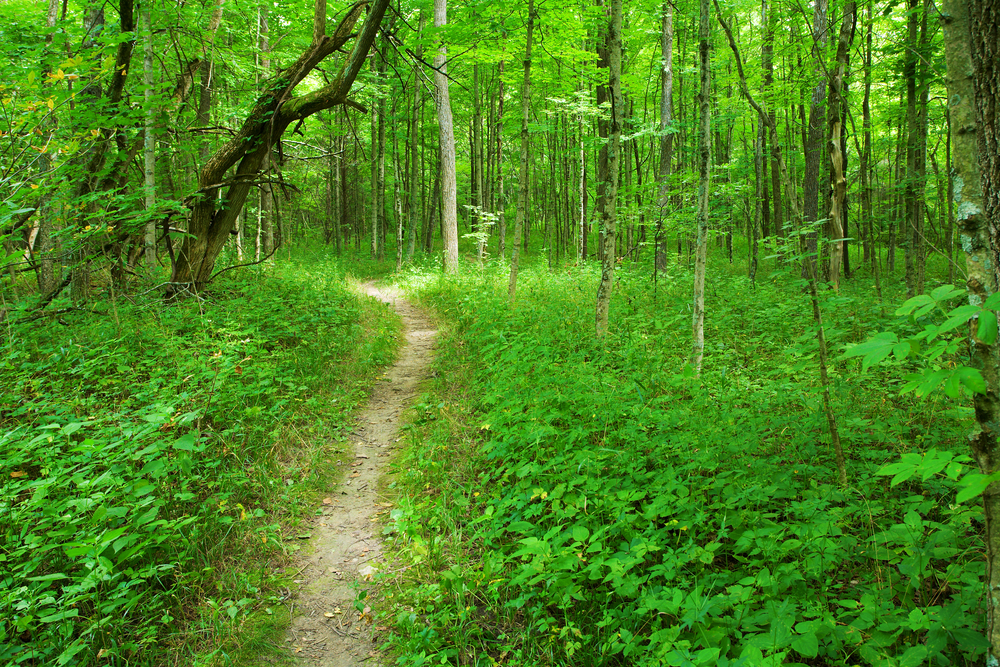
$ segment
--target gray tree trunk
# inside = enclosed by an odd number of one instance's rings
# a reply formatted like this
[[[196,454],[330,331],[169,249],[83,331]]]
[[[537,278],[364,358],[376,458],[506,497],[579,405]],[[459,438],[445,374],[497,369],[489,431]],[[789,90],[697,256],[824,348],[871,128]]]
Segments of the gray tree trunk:
[[[948,84],[949,115],[952,138],[953,190],[957,224],[965,251],[968,293],[971,304],[982,303],[1000,284],[997,261],[1000,256],[1000,122],[1000,46],[996,39],[1000,6],[999,0],[945,0],[943,7]],[[970,437],[972,454],[983,474],[992,475],[1000,470],[1000,345],[986,343],[978,338],[973,320],[970,336],[973,365],[979,368],[986,382],[986,392],[973,396],[977,427]],[[994,666],[1000,658],[1000,490],[1000,483],[994,482],[984,492],[986,571],[986,636],[991,646],[985,664]]]
[[[525,55],[523,63],[522,97],[520,140],[520,164],[518,197],[511,256],[511,264],[508,285],[508,298],[511,303],[515,301],[522,236],[524,231],[529,192],[529,172],[530,140],[528,130],[528,124],[530,109],[530,74],[534,19],[534,0],[528,0],[528,16]]]
[[[711,92],[709,0],[701,0],[700,5],[699,40],[699,72],[700,76],[699,111],[699,133],[698,156],[699,178],[697,218],[698,223],[695,260],[695,268],[693,292],[693,339],[691,360],[696,372],[700,374],[704,351],[704,294],[707,253],[707,240],[711,179],[711,109],[710,98]]]
[[[458,269],[457,210],[456,170],[455,165],[455,140],[447,74],[447,47],[442,39],[434,62],[435,73],[434,77],[437,94],[436,101],[439,129],[439,137],[441,161],[441,184],[442,234],[444,245],[444,268],[447,273],[456,273]],[[440,28],[447,24],[447,0],[434,0],[434,27]]]
[[[601,279],[598,287],[595,312],[596,335],[599,339],[605,337],[608,327],[609,311],[616,259],[617,206],[621,153],[621,137],[624,109],[621,86],[622,60],[622,26],[623,0],[612,0],[608,33],[609,79],[611,96],[610,145],[608,152],[608,181],[605,193],[606,204],[602,220],[601,249]]]

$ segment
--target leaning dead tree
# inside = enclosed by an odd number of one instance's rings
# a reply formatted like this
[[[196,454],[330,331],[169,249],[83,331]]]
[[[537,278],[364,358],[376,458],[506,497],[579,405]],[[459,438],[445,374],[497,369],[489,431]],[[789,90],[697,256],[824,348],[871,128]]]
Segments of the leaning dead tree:
[[[365,61],[390,0],[362,0],[351,6],[332,35],[326,35],[326,0],[316,0],[312,42],[306,51],[291,65],[266,81],[264,89],[240,128],[204,165],[198,175],[199,188],[191,204],[188,231],[177,257],[171,281],[175,288],[186,285],[197,291],[210,280],[217,259],[236,222],[251,189],[258,183],[265,160],[288,127],[319,111],[340,105],[361,106],[347,98],[352,86]],[[354,36],[354,48],[345,59],[338,75],[326,87],[295,97],[295,88],[326,58],[343,47]],[[360,31],[355,37],[354,27],[367,8],[368,14]]]

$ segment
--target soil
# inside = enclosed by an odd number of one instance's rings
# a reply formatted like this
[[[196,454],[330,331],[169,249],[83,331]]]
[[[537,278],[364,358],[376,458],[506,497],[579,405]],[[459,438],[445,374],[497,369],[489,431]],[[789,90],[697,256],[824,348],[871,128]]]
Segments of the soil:
[[[363,292],[392,306],[403,319],[405,340],[397,362],[379,378],[350,438],[354,451],[351,467],[341,482],[323,500],[322,515],[317,517],[302,561],[298,563],[291,603],[292,622],[284,641],[293,664],[323,667],[375,666],[381,663],[374,637],[372,610],[361,600],[356,607],[359,591],[384,564],[378,515],[387,511],[389,504],[378,493],[378,478],[396,446],[400,417],[416,397],[422,382],[429,376],[436,331],[428,315],[405,300],[398,289],[368,283],[361,286]]]

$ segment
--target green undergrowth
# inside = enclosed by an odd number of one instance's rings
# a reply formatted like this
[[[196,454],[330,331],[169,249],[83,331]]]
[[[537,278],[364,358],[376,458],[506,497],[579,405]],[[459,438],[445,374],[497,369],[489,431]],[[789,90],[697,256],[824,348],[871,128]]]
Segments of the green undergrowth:
[[[415,408],[404,453],[396,463],[396,507],[386,528],[398,560],[385,588],[392,606],[383,623],[392,627],[385,645],[400,665],[799,665],[873,666],[972,665],[984,655],[980,507],[957,502],[954,475],[926,473],[895,484],[879,470],[907,455],[942,454],[966,466],[964,437],[971,421],[964,403],[940,395],[920,401],[899,392],[901,368],[865,374],[841,352],[889,325],[864,276],[822,297],[832,354],[832,399],[846,451],[850,488],[840,489],[818,387],[817,351],[808,298],[788,274],[763,275],[756,285],[717,266],[708,287],[705,366],[699,379],[686,364],[690,346],[690,273],[673,265],[661,279],[655,301],[646,276],[625,267],[614,297],[611,334],[602,345],[592,336],[596,267],[522,272],[516,307],[506,305],[506,271],[490,269],[450,279],[410,275],[410,287],[449,324],[437,358],[437,381]]]
[[[214,283],[202,298],[165,303],[154,293],[126,298],[105,293],[90,305],[97,313],[69,311],[58,320],[29,321],[17,310],[9,312],[0,360],[0,664],[33,666],[247,664],[239,655],[258,652],[288,613],[282,606],[280,568],[296,548],[298,522],[314,504],[313,497],[337,472],[337,457],[347,449],[346,429],[374,374],[395,356],[399,321],[384,306],[350,292],[336,263],[285,261],[274,269],[229,274]]]

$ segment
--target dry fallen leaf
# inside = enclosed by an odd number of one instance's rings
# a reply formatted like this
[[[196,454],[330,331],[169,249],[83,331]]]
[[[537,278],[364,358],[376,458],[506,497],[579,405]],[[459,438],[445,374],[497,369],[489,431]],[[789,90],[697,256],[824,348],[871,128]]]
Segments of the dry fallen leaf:
[[[332,504],[333,500],[332,498],[328,497],[327,497],[322,500],[323,505],[328,505]]]
[[[332,618],[337,614],[335,614],[331,612],[328,612],[324,613],[324,616],[328,618]]]
[[[361,473],[358,472],[351,475],[351,478],[355,478],[360,477]]]
[[[14,471],[9,474],[13,478],[18,478],[27,476],[27,473],[24,471]]]

